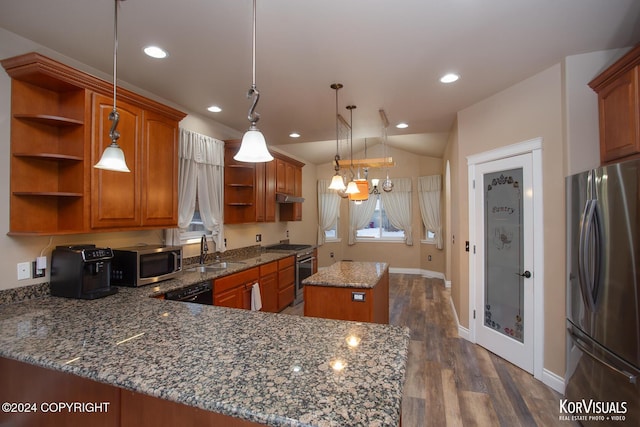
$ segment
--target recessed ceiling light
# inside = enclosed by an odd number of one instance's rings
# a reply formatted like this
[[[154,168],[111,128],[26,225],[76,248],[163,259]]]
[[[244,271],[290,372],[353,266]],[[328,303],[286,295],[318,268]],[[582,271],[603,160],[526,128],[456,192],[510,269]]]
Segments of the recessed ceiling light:
[[[211,112],[218,113],[216,112],[221,112],[222,110],[219,106],[213,105],[207,108],[207,110]]]
[[[456,81],[459,79],[459,75],[453,73],[449,73],[440,78],[440,81],[443,83],[451,83]]]
[[[292,138],[298,138],[302,135],[298,134],[300,133],[294,132],[288,135]]]
[[[407,123],[401,122],[396,125],[396,128],[403,129],[408,128],[409,125]]]
[[[159,47],[155,46],[148,46],[143,49],[145,53],[146,54],[151,57],[155,58],[160,59],[167,57],[167,52]]]

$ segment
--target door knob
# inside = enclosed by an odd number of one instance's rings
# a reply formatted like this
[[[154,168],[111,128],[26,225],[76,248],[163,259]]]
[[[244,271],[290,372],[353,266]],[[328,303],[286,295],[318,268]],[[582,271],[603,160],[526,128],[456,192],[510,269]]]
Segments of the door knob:
[[[523,272],[525,273],[519,274],[519,275],[526,278],[529,278],[533,275],[529,272],[531,271],[526,270],[526,271]]]

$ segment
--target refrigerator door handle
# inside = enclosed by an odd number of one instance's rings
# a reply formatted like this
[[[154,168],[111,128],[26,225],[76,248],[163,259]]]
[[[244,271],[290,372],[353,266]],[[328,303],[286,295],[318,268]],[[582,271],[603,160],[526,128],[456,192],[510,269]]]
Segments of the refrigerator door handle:
[[[575,345],[585,354],[591,357],[596,361],[609,368],[615,372],[622,375],[632,384],[637,384],[637,376],[624,370],[614,366],[613,364],[594,354],[594,352],[589,348],[590,346],[585,342],[569,328],[568,332],[572,339]]]
[[[591,312],[595,312],[596,308],[596,299],[598,295],[598,289],[600,285],[600,258],[601,234],[599,229],[598,206],[598,202],[595,198],[586,201],[582,215],[582,221],[580,225],[580,243],[578,249],[578,279],[584,303]],[[596,244],[590,245],[593,239],[597,240]]]

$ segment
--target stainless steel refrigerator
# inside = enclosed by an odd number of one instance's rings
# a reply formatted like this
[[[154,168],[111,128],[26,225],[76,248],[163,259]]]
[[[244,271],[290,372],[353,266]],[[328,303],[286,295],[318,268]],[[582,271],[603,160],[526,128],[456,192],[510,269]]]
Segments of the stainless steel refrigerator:
[[[560,404],[561,410],[573,409],[577,420],[586,425],[640,425],[640,160],[609,165],[568,177],[566,183],[567,239],[567,353],[566,400]]]

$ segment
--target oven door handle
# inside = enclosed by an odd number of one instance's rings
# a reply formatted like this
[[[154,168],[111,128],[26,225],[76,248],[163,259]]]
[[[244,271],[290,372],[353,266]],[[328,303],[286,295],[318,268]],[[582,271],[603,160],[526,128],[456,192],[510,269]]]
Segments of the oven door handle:
[[[316,257],[312,256],[310,257],[298,260],[298,264],[301,264],[315,261],[316,259]]]
[[[179,301],[186,302],[191,302],[196,301],[200,296],[212,291],[205,291],[189,296],[188,298],[182,299]]]

